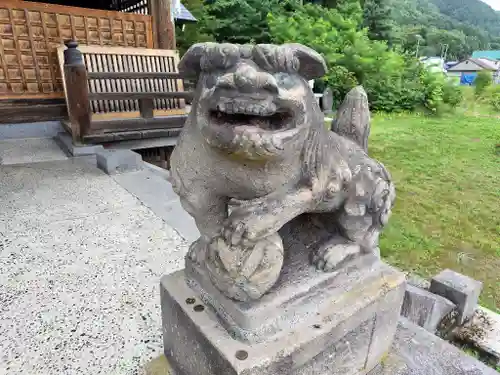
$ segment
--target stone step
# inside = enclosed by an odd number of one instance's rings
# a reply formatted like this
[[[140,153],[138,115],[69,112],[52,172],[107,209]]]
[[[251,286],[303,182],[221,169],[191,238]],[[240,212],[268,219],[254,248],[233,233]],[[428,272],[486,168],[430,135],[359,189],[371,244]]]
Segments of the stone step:
[[[12,139],[0,141],[0,165],[7,165],[26,164],[51,161],[64,160],[68,159],[68,157],[55,141],[51,138],[26,138],[22,139]]]

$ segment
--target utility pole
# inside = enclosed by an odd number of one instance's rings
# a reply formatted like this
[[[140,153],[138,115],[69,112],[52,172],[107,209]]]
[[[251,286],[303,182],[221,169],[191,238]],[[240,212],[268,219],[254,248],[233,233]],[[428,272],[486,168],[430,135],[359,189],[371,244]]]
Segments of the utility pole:
[[[421,38],[417,38],[417,42],[416,53],[416,58],[418,58],[419,49],[420,39]]]
[[[447,54],[449,46],[449,44],[443,44],[442,47],[441,53],[441,57],[445,62],[446,60]],[[443,51],[444,48],[444,53]]]

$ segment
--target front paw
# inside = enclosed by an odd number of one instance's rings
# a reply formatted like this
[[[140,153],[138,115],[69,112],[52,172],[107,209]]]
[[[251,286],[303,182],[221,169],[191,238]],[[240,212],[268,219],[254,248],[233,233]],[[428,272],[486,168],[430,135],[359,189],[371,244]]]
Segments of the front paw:
[[[313,253],[312,260],[312,264],[316,266],[317,269],[326,272],[330,272],[338,269],[341,264],[360,253],[360,246],[352,243],[346,244],[328,244],[328,243],[321,246]]]
[[[195,241],[190,245],[186,258],[196,264],[202,264],[206,260],[207,252],[208,245],[206,241],[201,238],[199,238],[199,239]]]
[[[248,246],[253,243],[270,235],[275,233],[279,230],[279,226],[274,217],[266,215],[250,214],[239,214],[239,212],[235,210],[229,217],[224,224],[223,229],[223,236],[227,243],[236,246]]]

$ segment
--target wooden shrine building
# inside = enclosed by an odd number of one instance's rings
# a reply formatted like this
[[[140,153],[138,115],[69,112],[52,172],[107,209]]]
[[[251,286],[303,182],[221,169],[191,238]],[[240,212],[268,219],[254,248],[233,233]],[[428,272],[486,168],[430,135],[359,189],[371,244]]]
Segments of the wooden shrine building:
[[[31,122],[66,119],[74,114],[72,121],[80,122],[73,138],[87,136],[92,141],[96,141],[96,135],[108,134],[102,141],[111,140],[107,127],[118,127],[112,120],[123,119],[130,122],[121,130],[159,128],[165,116],[184,114],[184,99],[188,96],[183,93],[181,78],[176,75],[178,58],[175,48],[175,31],[172,13],[172,0],[44,0],[38,1],[0,0],[0,123]],[[68,65],[65,43],[76,51]],[[74,63],[83,66],[84,75],[75,73]],[[82,105],[90,114],[80,114]],[[72,91],[76,90],[78,98],[72,97]],[[75,123],[68,125],[75,132]],[[85,116],[93,118],[87,121]]]

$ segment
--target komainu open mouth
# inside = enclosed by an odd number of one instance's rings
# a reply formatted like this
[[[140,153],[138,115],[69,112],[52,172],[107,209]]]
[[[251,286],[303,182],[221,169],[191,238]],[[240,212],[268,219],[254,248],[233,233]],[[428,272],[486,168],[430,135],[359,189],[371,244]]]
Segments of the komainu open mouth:
[[[213,123],[219,126],[237,127],[240,126],[253,126],[264,130],[271,131],[281,130],[289,128],[291,125],[293,117],[291,113],[284,111],[280,112],[276,111],[267,111],[263,109],[255,109],[251,107],[234,109],[223,108],[219,106],[218,108],[209,112],[210,120]]]

